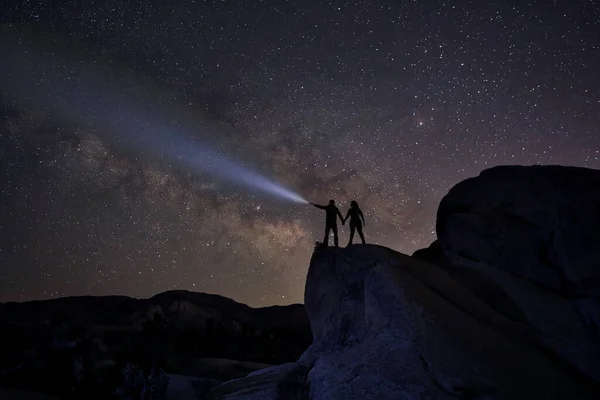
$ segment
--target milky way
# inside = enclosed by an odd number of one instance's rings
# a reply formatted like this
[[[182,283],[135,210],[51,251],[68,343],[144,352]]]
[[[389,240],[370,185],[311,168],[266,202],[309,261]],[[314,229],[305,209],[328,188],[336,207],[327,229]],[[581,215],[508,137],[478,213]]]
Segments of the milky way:
[[[105,1],[95,5],[66,2],[58,7],[44,1],[7,2],[0,27],[0,173],[0,301],[25,300],[84,294],[146,297],[173,288],[221,294],[254,306],[301,302],[308,264],[315,241],[323,238],[324,214],[312,206],[277,200],[193,171],[126,143],[117,123],[96,101],[101,98],[125,99],[142,113],[120,107],[122,114],[137,116],[127,123],[145,139],[161,114],[198,144],[213,146],[229,158],[248,165],[309,200],[323,204],[334,197],[345,215],[350,200],[357,200],[366,215],[366,240],[409,253],[434,241],[436,205],[452,185],[491,166],[503,164],[562,164],[600,168],[600,10],[592,1],[473,2],[431,1],[328,2],[314,1],[181,1],[176,6],[153,0],[138,3]],[[345,245],[349,231],[341,227],[341,243]],[[96,84],[81,84],[84,74]]]

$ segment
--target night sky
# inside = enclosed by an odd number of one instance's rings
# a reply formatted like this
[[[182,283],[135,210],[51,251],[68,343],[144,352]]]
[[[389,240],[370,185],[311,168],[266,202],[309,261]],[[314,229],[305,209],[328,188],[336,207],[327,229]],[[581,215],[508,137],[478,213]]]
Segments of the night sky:
[[[170,145],[198,155],[215,151],[322,205],[334,197],[345,215],[350,200],[357,200],[366,216],[365,239],[409,254],[433,242],[436,206],[453,184],[498,164],[560,164],[600,168],[600,7],[595,0],[493,1],[219,1],[7,1],[0,10],[0,301],[18,301],[84,294],[147,297],[166,290],[181,289],[220,294],[254,306],[302,302],[305,278],[315,241],[323,239],[324,213],[312,206],[279,199],[194,168],[174,156]],[[339,233],[342,246],[348,241],[347,225]]]

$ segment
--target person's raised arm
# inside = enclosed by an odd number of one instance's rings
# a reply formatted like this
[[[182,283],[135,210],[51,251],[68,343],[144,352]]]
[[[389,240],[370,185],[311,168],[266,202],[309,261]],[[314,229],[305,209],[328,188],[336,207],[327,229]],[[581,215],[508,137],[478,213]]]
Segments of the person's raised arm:
[[[322,209],[326,209],[326,206],[319,205],[315,203],[309,203],[312,205],[318,208]]]
[[[361,218],[363,222],[363,226],[367,226],[366,225],[363,213],[360,209],[359,213],[360,217]]]

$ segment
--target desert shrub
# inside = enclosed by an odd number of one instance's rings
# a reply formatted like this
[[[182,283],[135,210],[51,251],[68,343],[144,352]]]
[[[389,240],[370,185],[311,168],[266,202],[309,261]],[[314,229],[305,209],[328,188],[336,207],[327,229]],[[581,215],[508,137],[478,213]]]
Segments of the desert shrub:
[[[154,367],[147,373],[134,363],[129,363],[122,369],[123,381],[121,386],[115,393],[119,398],[129,400],[167,400],[166,393],[170,378],[160,369]]]

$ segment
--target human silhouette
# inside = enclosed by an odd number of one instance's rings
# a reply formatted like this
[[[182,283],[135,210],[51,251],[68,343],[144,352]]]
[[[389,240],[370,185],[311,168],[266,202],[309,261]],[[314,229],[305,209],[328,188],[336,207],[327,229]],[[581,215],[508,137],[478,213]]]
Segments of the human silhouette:
[[[362,229],[365,222],[363,213],[359,207],[357,202],[353,200],[345,218],[343,221],[344,223],[350,217],[350,231],[351,229],[348,245],[352,245],[353,238],[356,230],[358,233],[362,241],[362,244],[366,244],[363,233]]]
[[[326,211],[326,220],[325,235],[323,243],[324,247],[328,246],[330,231],[333,231],[334,237],[334,243],[335,247],[339,247],[338,242],[337,217],[339,217],[344,225],[344,220],[341,213],[335,204],[335,200],[330,200],[328,205],[326,206],[319,205],[314,203],[309,203],[316,207],[322,209]]]

